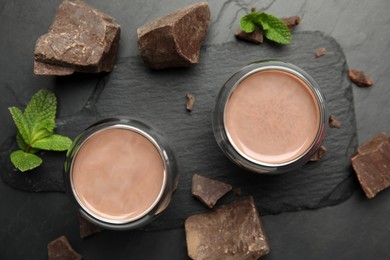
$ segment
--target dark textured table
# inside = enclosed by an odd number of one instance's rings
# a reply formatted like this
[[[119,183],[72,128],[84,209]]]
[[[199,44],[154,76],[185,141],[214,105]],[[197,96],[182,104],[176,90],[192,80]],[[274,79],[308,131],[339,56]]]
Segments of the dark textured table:
[[[360,145],[381,131],[390,132],[390,90],[386,84],[390,77],[390,53],[388,49],[390,42],[390,21],[388,17],[390,2],[386,0],[370,1],[289,1],[211,1],[212,22],[205,44],[212,45],[235,41],[233,34],[237,29],[239,17],[253,6],[281,17],[299,14],[303,19],[296,31],[320,31],[335,38],[344,50],[349,67],[366,71],[376,82],[370,90],[353,87],[358,138]],[[187,259],[184,229],[151,232],[106,232],[84,240],[79,239],[77,220],[74,216],[75,210],[63,193],[31,193],[15,190],[0,181],[0,221],[3,226],[0,232],[0,259],[45,259],[47,255],[47,243],[63,234],[67,236],[74,248],[87,259]],[[354,194],[346,201],[336,206],[313,210],[301,211],[264,216],[263,222],[270,240],[271,253],[263,259],[390,259],[390,249],[388,241],[390,235],[390,190],[384,191],[371,200],[366,199],[357,183]],[[0,26],[1,78],[0,89],[11,94],[0,96],[0,115],[2,119],[0,126],[0,141],[14,131],[7,107],[14,105],[23,106],[37,90],[46,87],[55,90],[61,105],[58,115],[65,116],[79,111],[95,87],[94,76],[71,77],[67,80],[59,80],[54,77],[35,77],[32,72],[34,47],[36,38],[48,30],[60,1],[4,1],[0,1],[0,15],[2,22]],[[91,5],[113,16],[122,27],[120,57],[136,56],[138,52],[136,44],[136,28],[149,20],[163,15],[179,7],[189,4],[194,1],[114,1],[90,1]],[[78,95],[74,97],[73,90],[77,90]]]

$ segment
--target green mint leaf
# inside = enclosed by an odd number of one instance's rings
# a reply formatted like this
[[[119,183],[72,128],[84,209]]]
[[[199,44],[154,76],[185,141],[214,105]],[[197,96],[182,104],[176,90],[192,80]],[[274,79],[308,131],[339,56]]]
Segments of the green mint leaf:
[[[26,108],[24,112],[24,116],[29,124],[32,135],[36,132],[42,129],[46,129],[48,131],[52,133],[55,127],[55,123],[56,109],[57,103],[55,95],[49,89],[43,89],[34,94]]]
[[[36,153],[40,150],[38,149],[36,149],[28,146],[23,139],[20,133],[18,131],[16,135],[16,140],[19,148],[24,151],[27,152],[35,154]]]
[[[32,146],[34,148],[47,150],[58,151],[66,151],[71,146],[72,142],[73,141],[69,138],[61,135],[55,134],[49,136],[39,140],[33,143]]]
[[[42,163],[42,159],[36,155],[35,154],[27,153],[21,150],[19,150],[11,153],[10,157],[11,161],[16,168],[23,172],[29,170],[33,169],[37,167]]]
[[[26,120],[24,116],[22,111],[19,108],[15,107],[10,107],[9,110],[15,123],[17,127],[18,131],[22,137],[24,139],[25,143],[29,143],[31,139],[31,135],[29,127],[29,125]]]
[[[261,14],[257,12],[253,12],[244,16],[240,19],[240,24],[241,30],[247,33],[251,33],[255,30],[258,18],[258,16]]]
[[[265,37],[270,40],[281,44],[286,44],[290,43],[291,39],[291,33],[289,29],[286,24],[282,23],[284,22],[272,15],[264,13],[260,13],[257,19],[257,24],[261,24]]]

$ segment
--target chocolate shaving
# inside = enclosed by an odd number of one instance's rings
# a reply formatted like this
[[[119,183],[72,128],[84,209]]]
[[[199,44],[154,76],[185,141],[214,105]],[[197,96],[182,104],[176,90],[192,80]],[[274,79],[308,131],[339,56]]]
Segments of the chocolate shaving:
[[[196,174],[194,174],[192,180],[192,195],[199,199],[203,203],[209,208],[213,208],[217,201],[221,198],[232,189],[232,186],[228,184],[215,180]]]
[[[69,242],[65,236],[64,235],[50,242],[47,247],[48,249],[48,259],[51,260],[78,260],[82,259],[82,256],[73,249],[69,243]]]
[[[311,158],[310,161],[319,161],[324,155],[326,153],[327,149],[325,146],[320,146],[318,149]]]
[[[325,48],[317,48],[319,49],[315,50],[314,54],[316,58],[326,55],[327,51]]]
[[[94,234],[99,233],[103,231],[103,229],[91,223],[85,219],[80,215],[79,216],[80,232],[80,236],[81,238],[85,238]]]
[[[269,246],[267,238],[258,213],[255,206],[253,198],[251,196],[236,201],[230,204],[222,206],[208,213],[191,216],[185,222],[185,228],[188,254],[190,258],[199,260],[206,259],[256,259],[269,253]]]
[[[358,86],[363,87],[367,87],[372,86],[374,82],[362,71],[353,70],[349,70],[348,72],[348,76],[352,82],[353,82]]]
[[[341,127],[341,123],[336,116],[332,115],[330,115],[329,120],[329,126],[332,128],[339,128]]]
[[[210,19],[210,11],[208,3],[202,2],[185,7],[159,19],[150,22],[142,26],[137,29],[138,41],[138,46],[142,57],[146,65],[153,69],[160,69],[172,67],[185,67],[199,63],[200,49],[207,32]]]
[[[48,33],[39,37],[36,43],[34,55],[35,59],[34,64],[34,73],[37,75],[56,75],[61,76],[73,74],[75,72],[95,73],[104,72],[109,72],[113,69],[119,44],[120,30],[120,26],[114,22],[114,19],[106,14],[97,10],[81,1],[72,2],[64,1],[58,8],[54,21]]]
[[[383,133],[381,133],[365,144],[358,149],[358,153],[352,159],[352,165],[362,188],[368,198],[372,198],[376,196],[377,193],[389,187],[390,185],[390,136]]]
[[[195,101],[195,96],[192,95],[187,93],[186,95],[187,101],[186,105],[186,109],[191,112],[193,109],[193,108]]]

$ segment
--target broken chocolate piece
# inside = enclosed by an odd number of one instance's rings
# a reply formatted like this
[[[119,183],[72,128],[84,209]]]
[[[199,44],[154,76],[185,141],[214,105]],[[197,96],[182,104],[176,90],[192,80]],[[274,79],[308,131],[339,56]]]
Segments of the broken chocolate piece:
[[[82,259],[82,256],[73,249],[65,236],[62,236],[52,241],[48,244],[48,259],[51,260],[78,260]]]
[[[254,32],[251,33],[247,33],[243,31],[238,31],[240,32],[235,33],[235,38],[254,43],[255,44],[259,44],[263,43],[264,38],[263,33],[259,28],[256,28]]]
[[[94,234],[99,233],[103,231],[103,229],[91,223],[85,219],[80,215],[79,214],[80,232],[80,236],[81,238],[85,238]]]
[[[311,158],[310,161],[317,161],[321,159],[324,155],[327,150],[328,149],[324,146],[320,146],[318,149]]]
[[[339,128],[341,127],[341,123],[337,118],[336,116],[332,115],[330,115],[329,120],[329,126],[332,128]]]
[[[319,49],[315,50],[314,54],[316,58],[326,55],[327,51],[325,48],[317,48]]]
[[[192,195],[196,197],[203,203],[210,208],[213,208],[217,201],[233,188],[228,184],[208,178],[194,173],[192,180]]]
[[[138,41],[138,46],[142,57],[145,63],[152,69],[160,69],[172,67],[185,67],[199,63],[200,49],[207,32],[210,19],[210,11],[208,3],[202,2],[185,7],[174,12],[166,16],[150,22],[142,26],[137,29]]]
[[[358,86],[363,87],[367,87],[372,86],[374,82],[370,79],[368,77],[363,71],[351,70],[349,70],[348,73],[348,77]]]
[[[292,17],[282,18],[281,19],[287,26],[290,30],[291,31],[293,30],[295,26],[299,25],[301,20],[300,16],[290,16]]]
[[[113,18],[103,13],[80,1],[73,2],[65,1],[58,8],[54,21],[50,28],[49,32],[38,39],[35,48],[35,54],[34,73],[37,75],[69,75],[76,71],[90,73],[109,72],[113,69],[119,44],[120,30],[120,26],[114,22]]]
[[[192,111],[193,109],[193,108],[195,101],[195,96],[192,95],[187,93],[186,96],[187,99],[186,108],[188,111]]]
[[[199,260],[204,259],[257,259],[262,256],[269,253],[269,247],[267,238],[258,213],[255,206],[253,198],[251,196],[236,201],[230,204],[222,206],[208,213],[191,216],[185,222],[185,228],[188,254],[190,258]]]
[[[362,188],[368,198],[372,198],[376,196],[377,193],[389,187],[390,185],[390,137],[387,135],[385,139],[383,132],[381,134],[375,137],[369,142],[363,146],[359,153],[352,158],[352,165]]]

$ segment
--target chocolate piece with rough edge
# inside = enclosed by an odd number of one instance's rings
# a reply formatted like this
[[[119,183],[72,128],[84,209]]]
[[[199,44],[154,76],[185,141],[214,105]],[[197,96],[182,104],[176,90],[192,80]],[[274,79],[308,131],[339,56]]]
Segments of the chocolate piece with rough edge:
[[[332,128],[339,128],[341,127],[341,123],[336,116],[332,115],[330,115],[329,118],[329,126]]]
[[[102,72],[109,72],[113,69],[119,44],[120,30],[120,26],[114,22],[113,18],[80,1],[72,2],[68,1],[64,1],[58,9],[53,23],[50,28],[49,32],[38,39],[35,48],[35,54],[34,73],[37,75],[69,75],[75,72],[97,73]]]
[[[294,27],[300,24],[301,18],[300,16],[290,16],[292,17],[281,18],[281,19],[287,26],[290,30],[291,32],[294,28]]]
[[[389,187],[390,185],[390,142],[389,137],[385,138],[384,139],[381,133],[379,136],[375,137],[368,143],[363,146],[366,147],[360,150],[365,153],[361,154],[359,153],[352,158],[352,165],[354,169],[361,186],[367,197],[370,199],[376,196],[377,193]]]
[[[258,213],[254,203],[253,197],[249,196],[227,205],[224,205],[208,213],[190,216],[185,222],[185,228],[188,254],[190,258],[199,260],[204,259],[257,259],[262,256],[268,254],[270,250],[267,238]]]
[[[319,48],[315,50],[314,53],[314,54],[316,58],[321,57],[325,55],[326,55],[327,51],[325,48]]]
[[[192,195],[199,199],[203,203],[209,208],[213,208],[217,201],[221,198],[232,189],[231,185],[215,180],[196,174],[194,174],[192,178]]]
[[[348,76],[352,82],[354,82],[357,86],[362,87],[369,87],[373,85],[375,83],[362,71],[352,70],[348,70]]]
[[[326,147],[321,145],[311,158],[310,161],[318,161],[323,157],[327,150],[327,148]]]
[[[85,238],[97,233],[104,231],[102,228],[91,223],[85,219],[79,214],[80,233],[80,237],[83,238]]]
[[[196,99],[194,98],[196,97],[188,93],[186,95],[187,100],[186,107],[187,111],[190,111],[190,113],[193,109],[194,104]]]
[[[359,146],[357,150],[358,154],[363,154],[375,151],[379,146],[381,144],[387,140],[389,140],[390,142],[390,136],[383,132],[381,132],[381,133],[372,138],[371,140],[364,144],[360,146]]]
[[[239,39],[250,42],[255,44],[259,44],[263,43],[264,39],[263,32],[258,28],[256,28],[254,32],[250,33],[247,33],[243,31],[238,31],[235,35],[236,38]]]
[[[73,249],[69,243],[69,242],[65,236],[64,235],[52,241],[48,244],[48,259],[51,260],[81,260],[82,256]]]
[[[201,45],[207,33],[210,20],[210,11],[208,3],[200,2],[180,9],[168,15],[148,23],[142,26],[137,29],[138,41],[138,46],[142,57],[147,66],[153,69],[160,69],[172,67],[185,67],[199,63],[200,51]]]

